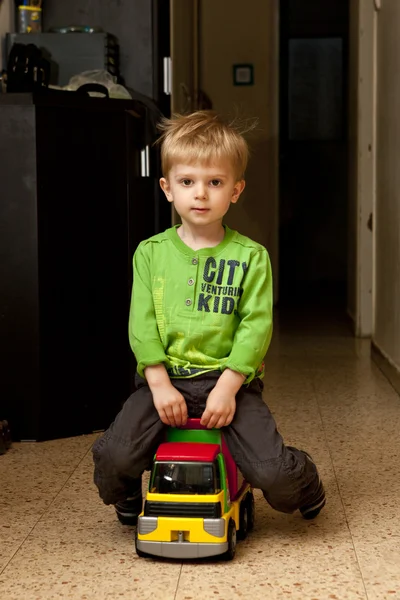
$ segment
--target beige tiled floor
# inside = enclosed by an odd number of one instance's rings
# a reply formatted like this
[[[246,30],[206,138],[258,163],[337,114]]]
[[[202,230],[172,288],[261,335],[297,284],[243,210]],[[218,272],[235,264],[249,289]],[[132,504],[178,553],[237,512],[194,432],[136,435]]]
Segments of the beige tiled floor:
[[[304,322],[303,327],[281,329],[275,336],[268,358],[265,397],[274,413],[287,442],[310,451],[318,464],[327,490],[328,505],[315,522],[306,522],[297,514],[290,516],[273,512],[256,491],[257,524],[254,532],[239,545],[235,562],[178,563],[137,559],[133,546],[133,529],[121,526],[115,519],[112,508],[103,506],[92,483],[91,445],[95,435],[38,444],[16,444],[0,461],[0,600],[31,600],[63,598],[84,599],[151,598],[156,600],[241,599],[345,600],[358,599],[381,600],[400,597],[400,435],[400,398],[369,358],[369,343],[354,340],[340,322],[320,324]]]

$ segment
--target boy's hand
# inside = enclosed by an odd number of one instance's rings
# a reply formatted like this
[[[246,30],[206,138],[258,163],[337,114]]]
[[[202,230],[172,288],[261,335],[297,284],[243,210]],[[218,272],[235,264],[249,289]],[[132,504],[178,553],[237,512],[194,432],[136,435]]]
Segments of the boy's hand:
[[[152,390],[154,405],[158,412],[160,418],[163,423],[172,427],[178,427],[186,424],[187,420],[187,406],[184,398],[178,390],[170,384],[170,385]]]
[[[201,419],[201,424],[209,429],[214,428],[218,429],[222,427],[227,426],[231,423],[234,417],[236,409],[236,395],[245,380],[245,376],[238,372],[226,369],[219,379],[215,387],[209,395],[207,400],[206,407]]]
[[[187,420],[187,406],[184,398],[180,392],[173,386],[164,365],[157,365],[146,367],[145,372],[145,376],[153,396],[153,402],[161,420],[165,425],[169,425],[173,427],[177,427],[186,424]]]

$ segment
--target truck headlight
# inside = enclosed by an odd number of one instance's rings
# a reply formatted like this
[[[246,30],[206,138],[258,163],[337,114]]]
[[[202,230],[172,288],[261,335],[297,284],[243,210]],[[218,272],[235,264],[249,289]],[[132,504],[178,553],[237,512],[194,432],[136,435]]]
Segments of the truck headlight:
[[[158,523],[158,518],[156,517],[147,517],[143,516],[138,518],[138,533],[141,535],[145,535],[151,533],[157,529]]]
[[[225,533],[225,520],[221,518],[222,519],[204,519],[203,524],[204,530],[211,535],[218,537],[224,537]]]

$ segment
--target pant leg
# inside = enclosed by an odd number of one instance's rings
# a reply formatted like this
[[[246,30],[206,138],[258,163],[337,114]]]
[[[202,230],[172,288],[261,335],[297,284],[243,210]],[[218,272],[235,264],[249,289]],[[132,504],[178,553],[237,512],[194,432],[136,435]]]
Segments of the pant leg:
[[[267,501],[277,510],[290,513],[313,500],[318,489],[319,479],[316,467],[306,459],[305,454],[295,448],[285,446],[276,426],[274,419],[262,398],[262,382],[255,380],[248,386],[243,386],[236,396],[237,407],[234,420],[230,426],[224,429],[225,438],[233,458],[246,479],[254,487],[262,490]],[[138,480],[145,469],[150,467],[155,452],[164,435],[165,426],[161,422],[154,406],[151,391],[143,380],[139,380],[139,390],[129,398],[111,426],[93,446],[95,469],[94,480],[99,489],[100,496],[106,504],[113,504],[128,497],[132,491],[132,486],[137,488]],[[208,395],[216,384],[220,374],[213,372],[206,375],[187,380],[172,380],[173,385],[185,396],[190,417],[200,417],[203,413]]]
[[[305,453],[293,447],[286,446],[277,429],[275,421],[262,397],[263,383],[257,378],[248,386],[242,386],[236,397],[236,413],[231,425],[222,429],[230,451],[238,467],[248,482],[254,487],[262,490],[266,499],[273,508],[282,512],[291,513],[303,506],[310,504],[320,492],[319,485],[319,476],[315,465],[307,459]],[[220,376],[220,372],[213,371],[205,375],[185,380],[171,380],[186,399],[190,416],[201,417],[209,394],[215,386]]]
[[[243,386],[236,396],[237,407],[234,419],[229,427],[223,429],[228,447],[235,461],[246,480],[254,487],[262,490],[265,498],[272,507],[282,512],[291,513],[297,509],[313,501],[318,492],[319,476],[315,465],[310,461],[306,459],[304,452],[292,447],[285,446],[282,437],[278,432],[274,418],[262,398],[262,392],[263,386],[261,380],[255,380],[248,386]]]
[[[144,470],[151,468],[154,455],[158,446],[164,438],[166,426],[162,423],[154,406],[152,394],[145,380],[136,374],[136,382],[137,390],[125,403],[115,420],[101,438],[96,441],[93,447],[93,457],[95,466],[94,475],[94,481],[105,504],[114,504],[136,494],[141,488],[141,476]],[[214,386],[221,373],[214,372],[209,376],[190,379],[172,379],[171,383],[181,392],[187,403],[189,417],[198,418],[202,415],[208,394]],[[208,390],[204,394],[204,385]]]
[[[136,492],[141,485],[141,476],[144,470],[150,467],[155,452],[164,435],[165,426],[161,421],[154,406],[151,392],[144,380],[137,378],[138,390],[130,396],[113,422],[105,433],[95,443],[92,450],[95,467],[94,474],[94,481],[98,488],[100,496],[105,504],[112,504],[125,499]]]

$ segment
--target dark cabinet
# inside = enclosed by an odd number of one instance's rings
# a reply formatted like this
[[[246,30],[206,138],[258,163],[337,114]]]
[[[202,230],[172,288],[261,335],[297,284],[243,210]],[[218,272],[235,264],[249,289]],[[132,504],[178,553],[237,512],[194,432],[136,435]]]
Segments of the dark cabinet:
[[[154,150],[147,146],[147,162],[143,160],[146,144],[145,138],[146,110],[139,102],[83,97],[78,94],[61,93],[55,96],[9,95],[0,97],[0,176],[1,184],[0,211],[0,414],[9,419],[15,439],[44,439],[81,434],[107,427],[133,387],[134,365],[128,342],[127,327],[132,278],[132,255],[138,242],[170,226],[169,206],[158,190],[158,160]],[[143,163],[151,167],[143,173]]]

